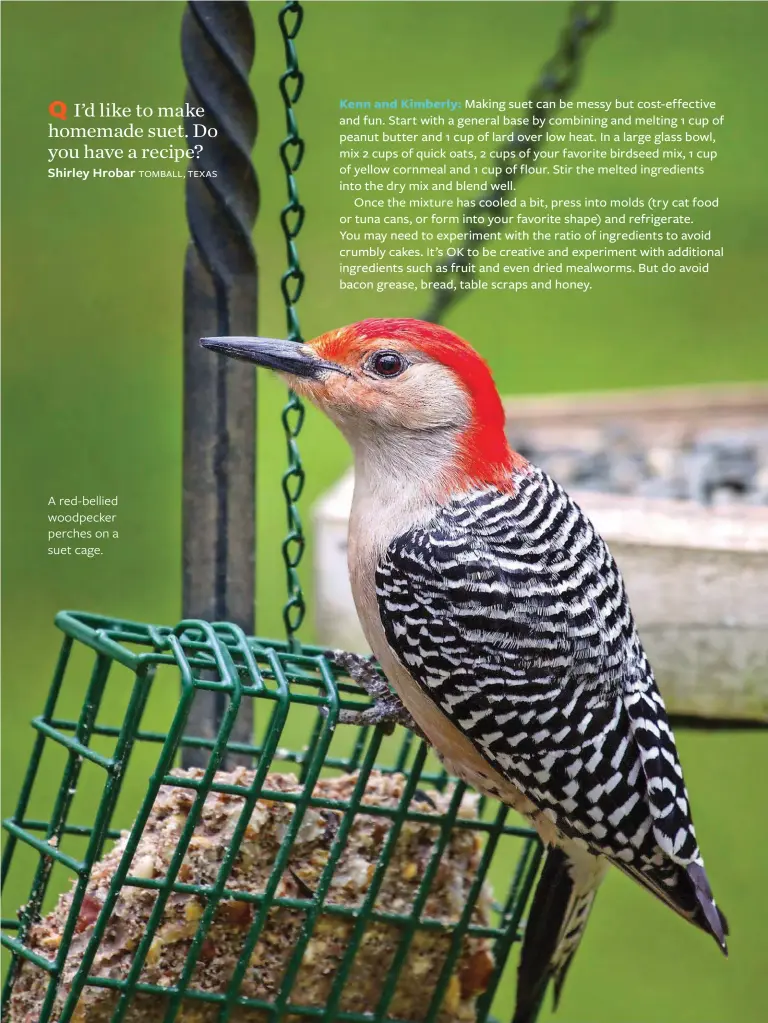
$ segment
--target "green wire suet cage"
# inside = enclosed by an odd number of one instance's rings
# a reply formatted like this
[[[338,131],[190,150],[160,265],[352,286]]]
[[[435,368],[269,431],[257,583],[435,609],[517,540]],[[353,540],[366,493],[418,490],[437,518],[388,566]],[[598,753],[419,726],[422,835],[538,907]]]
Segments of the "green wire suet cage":
[[[187,180],[187,212],[192,239],[185,264],[183,622],[165,628],[71,611],[57,616],[64,639],[47,702],[33,723],[34,743],[15,812],[4,821],[3,889],[29,893],[19,911],[2,919],[2,942],[9,960],[3,995],[3,1018],[11,1023],[174,1023],[275,1023],[306,1018],[345,1023],[485,1023],[498,993],[498,1012],[508,1018],[514,998],[505,980],[543,850],[537,837],[503,805],[474,796],[445,772],[423,741],[407,731],[344,725],[337,728],[340,710],[365,708],[369,698],[317,648],[301,644],[297,635],[306,612],[298,568],[306,545],[298,506],[305,477],[297,442],[305,411],[294,393],[282,412],[289,462],[282,481],[289,526],[282,550],[288,586],[284,642],[253,637],[255,396],[253,374],[199,350],[201,335],[253,333],[257,310],[257,266],[250,236],[260,199],[250,156],[258,120],[247,80],[255,47],[248,4],[189,2],[182,27],[182,50],[192,104],[202,107],[213,131],[197,166],[217,173]],[[305,218],[295,178],[306,148],[294,112],[305,83],[294,44],[304,17],[301,2],[290,0],[278,13],[287,66],[279,81],[287,134],[280,148],[288,195],[280,216],[289,266],[280,281],[290,340],[302,340],[295,307],[305,284],[296,241]],[[558,49],[529,96],[540,120],[575,84],[585,43],[607,23],[609,3],[574,3]],[[456,297],[441,291],[426,318],[437,320]],[[531,159],[532,145],[510,137],[503,148]],[[483,230],[472,206],[472,231]]]
[[[6,982],[5,1007],[13,1021],[128,1020],[274,1020],[309,1018],[365,1023],[387,1020],[411,953],[432,936],[439,942],[418,1020],[460,1019],[445,1007],[464,998],[479,1022],[487,1020],[513,944],[519,939],[523,912],[542,856],[539,840],[502,805],[480,799],[474,813],[466,813],[465,786],[450,780],[421,740],[406,732],[389,736],[380,727],[335,727],[340,709],[360,709],[368,699],[314,647],[293,653],[287,644],[249,637],[234,625],[187,621],[169,629],[76,613],[61,613],[56,621],[65,636],[45,711],[31,723],[37,737],[15,814],[4,822],[8,837],[2,871],[22,873],[30,894],[17,919],[3,919],[3,943],[15,956]],[[292,808],[265,887],[248,893],[231,882],[249,823],[261,806],[286,803]],[[379,822],[380,845],[357,906],[344,905],[332,881],[352,828],[361,816]],[[158,800],[170,787],[185,796],[187,809],[175,847],[167,850],[162,877],[147,876],[136,853]],[[254,970],[253,953],[279,908],[292,910],[297,926],[280,967],[280,983],[268,997],[253,998],[242,992]],[[195,974],[222,906],[243,906],[240,950],[224,990],[213,990]],[[214,873],[206,883],[189,883],[182,868],[200,831],[205,807],[220,798],[238,804],[230,840],[216,851]],[[298,885],[299,895],[280,895],[280,881],[291,868],[292,850],[313,808],[334,816],[334,829],[324,837],[323,865],[311,887]],[[457,834],[470,835],[478,857],[451,920],[430,918],[424,910],[438,886],[447,847]],[[175,942],[182,961],[172,984],[147,983],[144,974],[173,899],[200,907],[185,937]],[[96,956],[108,937],[120,899],[137,889],[152,895],[138,941],[117,972],[111,959],[94,972]],[[338,921],[341,935],[320,1004],[303,1004],[291,995],[313,938],[330,921]],[[381,910],[379,896],[403,832],[429,828],[416,871],[409,879],[409,904],[399,911]],[[373,982],[377,1000],[364,1011],[344,1011],[357,958],[376,925],[388,928],[390,953]],[[456,964],[470,939],[482,940],[491,957],[474,991],[462,992]],[[187,730],[194,703],[213,692],[223,711],[215,735],[200,735]],[[46,948],[39,917],[70,881],[73,888],[59,920],[58,944]],[[95,865],[134,817],[100,898],[92,896]],[[373,772],[399,780],[394,805],[373,805],[364,798]],[[493,863],[501,866],[507,887],[478,923],[477,909]],[[250,743],[232,741],[233,723],[246,702],[255,710],[257,739]],[[317,794],[319,779],[352,775],[347,797],[332,800]],[[194,772],[173,770],[187,749],[209,753],[207,766]],[[175,694],[181,680],[181,696],[164,728],[157,724],[166,686]],[[269,789],[274,772],[296,774],[295,791]],[[124,790],[137,784],[147,789],[138,807],[125,805]],[[52,772],[61,780],[51,804],[42,808],[38,788],[49,791]],[[240,785],[220,770],[234,758],[240,763]],[[302,750],[285,745],[287,732],[308,737]],[[79,804],[79,785],[88,772],[87,800]],[[124,708],[117,721],[105,715],[104,706]],[[39,1016],[19,1015],[32,1000]],[[79,714],[66,716],[66,706],[79,706]]]

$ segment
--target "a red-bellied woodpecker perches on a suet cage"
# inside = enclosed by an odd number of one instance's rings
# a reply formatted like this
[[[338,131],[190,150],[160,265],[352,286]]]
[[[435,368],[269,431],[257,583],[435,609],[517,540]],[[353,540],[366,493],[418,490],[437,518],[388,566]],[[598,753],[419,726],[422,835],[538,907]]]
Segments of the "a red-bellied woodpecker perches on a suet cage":
[[[638,636],[618,568],[596,529],[557,483],[508,446],[503,407],[487,365],[467,343],[444,328],[416,320],[373,319],[328,333],[303,346],[272,339],[204,338],[205,348],[278,371],[293,388],[327,414],[348,440],[355,459],[355,487],[349,530],[349,567],[356,608],[368,642],[399,699],[386,692],[365,720],[399,720],[424,733],[452,774],[523,813],[552,848],[540,882],[522,952],[515,1021],[528,1023],[550,977],[558,994],[610,862],[726,947],[727,922],[714,902],[693,827],[685,785],[663,702]]]

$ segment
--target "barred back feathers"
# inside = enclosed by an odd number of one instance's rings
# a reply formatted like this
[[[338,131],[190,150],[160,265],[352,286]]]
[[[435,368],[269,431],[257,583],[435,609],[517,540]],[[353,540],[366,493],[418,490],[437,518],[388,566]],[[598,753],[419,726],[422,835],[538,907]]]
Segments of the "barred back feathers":
[[[515,474],[512,492],[486,486],[452,498],[424,526],[395,537],[375,571],[379,609],[389,644],[413,678],[486,759],[538,806],[564,837],[596,855],[604,855],[725,946],[725,926],[706,884],[682,774],[664,706],[634,624],[620,573],[604,541],[565,491],[541,470],[531,467]]]

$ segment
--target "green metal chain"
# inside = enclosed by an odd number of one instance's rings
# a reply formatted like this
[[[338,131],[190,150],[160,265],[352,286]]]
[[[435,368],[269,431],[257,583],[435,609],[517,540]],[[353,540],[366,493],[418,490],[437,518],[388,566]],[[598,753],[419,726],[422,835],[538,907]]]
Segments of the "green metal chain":
[[[305,143],[300,135],[293,107],[301,96],[305,78],[299,67],[294,41],[302,25],[304,12],[300,0],[292,0],[283,5],[278,17],[285,49],[286,69],[280,78],[280,90],[285,107],[287,135],[279,147],[286,178],[288,201],[280,213],[280,220],[286,243],[288,268],[281,278],[281,289],[285,305],[289,340],[303,342],[295,307],[303,290],[305,275],[301,267],[296,242],[304,221],[305,208],[300,201],[295,175],[303,159]],[[283,609],[283,619],[287,638],[293,650],[300,647],[296,635],[304,619],[306,607],[298,570],[305,548],[305,540],[302,523],[297,505],[303,491],[305,476],[297,441],[304,421],[305,410],[302,401],[293,391],[289,391],[288,401],[281,414],[287,443],[288,467],[282,478],[282,487],[286,503],[288,532],[282,543],[282,552],[285,565],[288,596]]]

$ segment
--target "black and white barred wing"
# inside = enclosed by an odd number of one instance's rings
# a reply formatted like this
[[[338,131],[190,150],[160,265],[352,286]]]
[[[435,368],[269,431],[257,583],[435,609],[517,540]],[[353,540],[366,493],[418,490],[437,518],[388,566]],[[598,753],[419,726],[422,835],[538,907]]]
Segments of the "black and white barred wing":
[[[514,494],[489,488],[474,491],[442,508],[432,521],[395,539],[379,564],[376,580],[379,609],[390,646],[418,684],[488,760],[528,796],[568,836],[617,862],[686,916],[701,915],[690,883],[677,892],[681,866],[700,862],[680,768],[661,700],[633,624],[620,575],[606,546],[581,511],[551,479],[537,470],[519,478]]]

